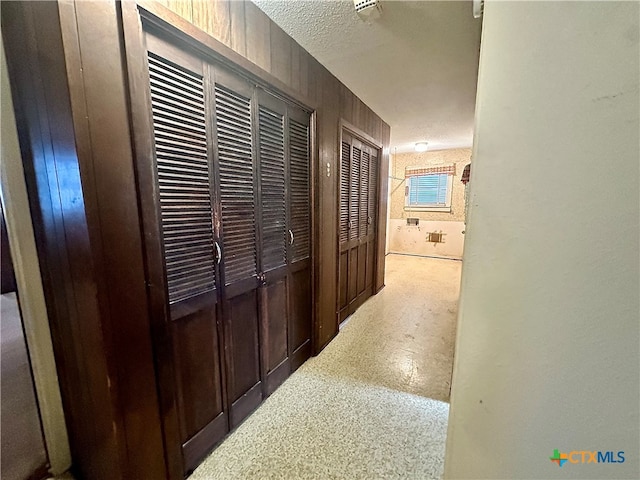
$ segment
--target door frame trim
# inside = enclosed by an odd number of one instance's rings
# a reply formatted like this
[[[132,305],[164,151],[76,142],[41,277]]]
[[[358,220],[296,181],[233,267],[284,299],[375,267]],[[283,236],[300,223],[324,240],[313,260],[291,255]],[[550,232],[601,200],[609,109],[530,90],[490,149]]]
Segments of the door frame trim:
[[[2,137],[3,141],[0,183],[1,199],[6,218],[7,230],[20,300],[20,312],[25,334],[43,435],[52,474],[59,475],[71,467],[71,455],[53,347],[52,337],[47,312],[29,202],[16,125],[13,108],[4,49],[4,45],[0,46],[3,97],[2,104]]]

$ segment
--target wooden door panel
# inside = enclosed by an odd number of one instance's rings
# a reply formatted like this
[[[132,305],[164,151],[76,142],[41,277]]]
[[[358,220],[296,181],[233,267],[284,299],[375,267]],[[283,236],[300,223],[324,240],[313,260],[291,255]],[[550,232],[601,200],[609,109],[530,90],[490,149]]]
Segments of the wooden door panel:
[[[339,263],[337,308],[339,322],[355,311],[371,294],[375,265],[374,247],[376,243],[375,227],[376,223],[376,208],[378,201],[377,187],[378,183],[378,150],[343,129],[341,145],[340,195],[339,246]]]
[[[372,238],[367,244],[367,250],[366,273],[366,287],[368,288],[372,286],[375,274],[375,253],[376,247],[375,242]]]
[[[299,109],[288,107],[288,154],[289,158],[288,167],[289,182],[288,187],[289,224],[290,228],[289,249],[289,260],[291,264],[310,258],[311,250],[311,213],[310,208],[311,198],[310,194],[309,115]]]
[[[222,371],[220,349],[215,306],[202,309],[172,322],[172,336],[174,351],[174,366],[176,378],[176,392],[182,441],[184,468],[185,472],[192,470],[199,463],[215,444],[221,441],[229,430],[222,387]]]
[[[253,87],[242,79],[220,67],[216,67],[214,73],[215,109],[215,164],[218,174],[216,180],[220,198],[218,214],[221,221],[222,233],[222,272],[224,283],[224,298],[223,307],[227,369],[227,387],[230,406],[229,413],[231,429],[236,426],[262,401],[261,371],[259,349],[260,305],[259,301],[257,212],[258,208],[257,184],[255,155],[254,122],[255,109]]]
[[[363,293],[366,287],[366,277],[367,255],[367,243],[364,243],[357,247],[358,253],[357,281],[357,293],[359,294]]]
[[[290,368],[288,360],[288,303],[287,276],[263,287],[265,295],[262,320],[262,356],[266,379],[265,391],[268,396],[289,376]]]
[[[291,360],[291,367],[292,371],[296,369],[310,356],[311,350],[311,321],[312,297],[310,267],[291,272],[289,288],[290,300],[289,341],[289,353]]]
[[[351,152],[350,137],[344,132],[341,147],[340,175],[339,212],[339,241],[340,245],[346,244],[349,239],[349,198],[350,176],[350,158]]]
[[[227,354],[228,390],[231,404],[230,413],[230,423],[232,428],[240,423],[262,400],[260,372],[259,346],[259,313],[258,296],[256,290],[252,290],[224,302],[225,318],[225,342]]]
[[[209,113],[206,71],[201,61],[155,37],[147,35],[149,78],[154,154],[155,199],[161,232],[150,235],[161,240],[164,263],[166,299],[169,305],[169,327],[173,384],[163,383],[160,388],[171,393],[176,402],[184,473],[190,471],[229,430],[224,394],[221,346],[217,319],[219,276],[217,265],[219,258],[216,253],[216,226],[213,221],[212,158],[207,120]],[[166,347],[157,344],[158,351]]]
[[[339,309],[345,308],[348,304],[348,259],[349,255],[348,250],[340,253],[339,264]]]
[[[349,249],[348,270],[348,303],[351,303],[357,296],[357,283],[358,261],[358,247]]]
[[[257,275],[256,226],[256,200],[253,153],[254,146],[253,131],[252,95],[251,86],[223,70],[215,69],[216,165],[218,169],[223,247],[223,270],[225,286],[229,286]]]
[[[222,393],[220,386],[222,381],[215,307],[211,307],[194,313],[177,321],[172,322],[172,331],[174,350],[176,378],[180,416],[183,420],[181,427],[183,443],[191,437],[223,411]]]

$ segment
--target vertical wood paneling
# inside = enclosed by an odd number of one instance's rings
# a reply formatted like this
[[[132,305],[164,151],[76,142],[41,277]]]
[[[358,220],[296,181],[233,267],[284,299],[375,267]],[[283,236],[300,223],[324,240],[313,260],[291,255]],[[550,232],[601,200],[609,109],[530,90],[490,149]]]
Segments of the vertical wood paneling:
[[[124,77],[118,7],[115,1],[105,2],[79,2],[75,5],[77,33],[79,62],[73,64],[67,55],[64,60],[68,71],[80,72],[83,86],[71,81],[71,103],[74,113],[74,133],[87,142],[86,150],[78,152],[77,159],[82,180],[78,193],[67,192],[67,165],[59,166],[61,197],[70,202],[64,220],[84,218],[78,199],[83,197],[90,237],[92,259],[98,292],[79,292],[81,298],[91,299],[94,294],[100,303],[99,325],[105,335],[105,347],[110,354],[109,363],[115,366],[117,377],[110,376],[112,382],[117,382],[117,398],[116,410],[122,416],[120,428],[128,445],[145,445],[141,448],[127,450],[123,459],[123,477],[140,478],[144,476],[163,477],[166,473],[164,461],[158,454],[163,448],[150,330],[140,222],[134,172],[126,85],[121,81]],[[73,156],[62,142],[53,140],[52,144],[65,148],[59,156],[71,165]],[[77,251],[71,248],[73,262],[80,262]],[[77,266],[83,271],[91,264],[83,262]],[[63,43],[67,49],[69,38],[63,37]],[[96,379],[101,383],[108,379]]]
[[[270,39],[271,22],[268,17],[251,2],[245,2],[245,22],[246,58],[270,73],[271,70],[271,37]]]
[[[245,10],[245,0],[232,0],[230,3],[230,45],[232,49],[243,56],[247,57]]]
[[[296,43],[292,41],[290,43],[290,85],[295,91],[300,92],[301,90],[301,54],[302,48]]]
[[[277,78],[286,84],[291,86],[291,71],[292,67],[291,52],[291,45],[293,41],[283,30],[273,23],[270,28],[270,43],[271,65],[270,72]]]
[[[191,0],[165,0],[167,7],[190,22],[193,21],[193,6]]]
[[[231,16],[230,7],[231,0],[192,0],[192,22],[197,26],[208,33],[215,38],[228,46],[231,46],[230,35]]]
[[[304,96],[309,96],[309,71],[310,65],[312,58],[303,48],[296,44],[298,50],[299,56],[299,72],[300,91]]]
[[[340,112],[340,96],[336,93],[340,91],[340,82],[329,72],[324,67],[320,67],[321,71],[322,104],[321,133],[319,140],[320,170],[319,181],[320,196],[319,243],[318,248],[320,252],[319,265],[319,283],[320,287],[318,292],[319,312],[318,324],[320,329],[318,336],[318,346],[324,346],[337,332],[338,325],[336,313],[337,247],[337,222],[339,167],[338,152],[339,148],[338,135]],[[331,177],[326,176],[326,163],[330,163]]]

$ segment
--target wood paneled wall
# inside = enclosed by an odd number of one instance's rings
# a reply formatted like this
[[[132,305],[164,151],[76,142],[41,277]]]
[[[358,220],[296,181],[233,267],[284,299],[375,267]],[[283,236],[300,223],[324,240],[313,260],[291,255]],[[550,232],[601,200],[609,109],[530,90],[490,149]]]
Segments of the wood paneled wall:
[[[241,0],[161,0],[160,3],[275,77],[301,96],[309,100],[317,110],[318,169],[319,189],[317,198],[320,216],[317,258],[316,311],[317,318],[316,351],[320,350],[337,334],[336,299],[338,179],[339,165],[339,123],[341,118],[366,133],[384,147],[380,168],[381,176],[381,203],[379,215],[379,261],[374,289],[376,293],[384,284],[384,253],[386,232],[388,151],[390,136],[390,127],[321,64],[289,36],[252,2]],[[326,177],[327,164],[330,164],[331,176]]]

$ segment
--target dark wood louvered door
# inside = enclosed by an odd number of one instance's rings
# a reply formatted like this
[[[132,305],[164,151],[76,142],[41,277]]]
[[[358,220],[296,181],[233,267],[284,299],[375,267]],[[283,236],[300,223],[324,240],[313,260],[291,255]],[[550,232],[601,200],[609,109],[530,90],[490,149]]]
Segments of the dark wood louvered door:
[[[258,159],[260,210],[260,261],[262,286],[261,291],[261,345],[263,373],[265,380],[265,394],[269,395],[299,366],[310,356],[311,315],[310,221],[309,114],[264,91],[258,90]]]
[[[288,144],[288,181],[288,213],[289,235],[288,263],[289,285],[289,328],[288,345],[292,371],[297,369],[311,354],[312,303],[311,236],[311,183],[310,160],[310,121],[309,114],[298,108],[289,105],[287,122]]]
[[[286,379],[290,372],[290,365],[287,339],[288,335],[289,309],[287,304],[289,284],[288,275],[287,246],[289,237],[287,203],[287,182],[288,166],[286,160],[286,103],[262,90],[258,90],[258,161],[261,225],[260,259],[261,267],[261,346],[263,374],[265,381],[265,394],[269,395]]]
[[[338,316],[340,322],[357,309],[373,292],[373,286],[375,266],[376,230],[376,209],[378,202],[377,186],[378,178],[378,150],[343,130],[341,146],[340,187],[339,230]]]
[[[261,209],[258,200],[258,185],[254,161],[256,150],[254,122],[255,111],[254,88],[247,82],[221,68],[215,67],[215,124],[216,178],[220,195],[220,210],[222,245],[222,277],[224,284],[223,310],[227,367],[227,387],[229,392],[231,428],[237,426],[263,399],[259,342],[260,338],[260,289],[262,282],[259,277],[258,238],[257,226]]]
[[[161,353],[158,366],[161,398],[169,404],[175,404],[175,423],[167,414],[164,427],[167,449],[179,440],[185,474],[192,470],[210,449],[235,427],[311,355],[312,302],[310,176],[310,114],[256,86],[221,65],[209,63],[147,33],[149,76],[153,134],[153,169],[154,189],[141,189],[145,208],[154,212],[155,223],[144,222],[149,251],[156,249],[157,254],[150,254],[149,276],[152,294],[165,315],[168,326],[158,337],[156,351]]]
[[[175,49],[147,34],[150,93],[154,144],[155,194],[164,260],[165,287],[168,298],[168,332],[174,377],[159,387],[165,391],[172,391],[177,409],[180,441],[185,472],[194,468],[214,443],[222,439],[229,429],[223,383],[223,378],[220,319],[219,222],[215,221],[216,191],[212,188],[214,175],[210,132],[207,119],[211,114],[206,65],[200,60]],[[153,238],[155,232],[148,232],[148,237]],[[162,350],[166,345],[157,345]]]

